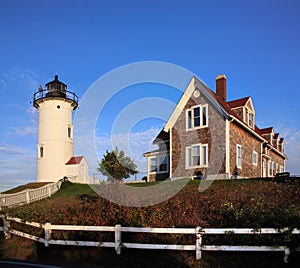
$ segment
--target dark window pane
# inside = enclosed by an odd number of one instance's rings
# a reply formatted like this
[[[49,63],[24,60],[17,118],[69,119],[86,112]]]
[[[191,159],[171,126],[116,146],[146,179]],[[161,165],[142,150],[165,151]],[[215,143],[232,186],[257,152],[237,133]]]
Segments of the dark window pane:
[[[194,108],[194,117],[196,117],[200,116],[200,108],[198,107],[196,108]]]
[[[157,170],[157,165],[156,158],[152,158],[154,159],[151,159],[151,163],[150,170],[152,172],[156,172]]]
[[[193,159],[193,165],[196,166],[200,165],[200,156],[194,156]]]
[[[162,164],[161,163],[160,168],[161,173],[163,171],[167,171],[167,164]]]
[[[203,107],[202,114],[202,124],[203,126],[207,125],[207,111],[206,107]]]
[[[192,128],[192,124],[191,115],[191,111],[188,111],[188,119],[187,117],[188,123],[188,129]]]
[[[198,118],[194,118],[194,127],[196,127],[200,126],[200,117],[196,117]]]

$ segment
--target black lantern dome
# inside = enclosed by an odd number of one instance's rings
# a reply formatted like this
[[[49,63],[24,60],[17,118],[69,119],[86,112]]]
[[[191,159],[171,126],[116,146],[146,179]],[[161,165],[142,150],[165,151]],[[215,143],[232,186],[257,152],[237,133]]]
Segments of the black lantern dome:
[[[76,94],[67,90],[67,85],[62,82],[58,80],[58,75],[56,74],[53,81],[49,82],[45,84],[45,89],[44,89],[40,86],[38,90],[38,92],[34,93],[33,104],[34,107],[38,108],[40,102],[50,98],[62,98],[72,102],[73,109],[76,109],[78,105],[78,98]]]
[[[55,78],[53,81],[49,82],[46,84],[45,85],[47,92],[46,96],[49,97],[66,97],[66,93],[67,85],[62,82],[58,80],[58,76],[56,73]]]

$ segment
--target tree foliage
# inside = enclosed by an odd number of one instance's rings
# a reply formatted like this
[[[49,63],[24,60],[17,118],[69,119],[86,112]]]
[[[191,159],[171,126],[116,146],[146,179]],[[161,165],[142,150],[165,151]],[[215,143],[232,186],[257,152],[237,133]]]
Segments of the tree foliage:
[[[137,168],[137,166],[131,158],[125,155],[124,151],[119,151],[117,147],[115,150],[111,151],[112,152],[106,151],[106,152],[101,161],[97,170],[100,172],[110,180],[114,179],[118,181],[129,178],[130,176],[138,173]]]

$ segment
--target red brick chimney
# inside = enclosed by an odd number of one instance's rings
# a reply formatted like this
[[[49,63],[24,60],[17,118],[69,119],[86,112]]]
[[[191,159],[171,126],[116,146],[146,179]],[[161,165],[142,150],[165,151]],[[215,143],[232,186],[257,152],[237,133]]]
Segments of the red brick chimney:
[[[225,74],[221,74],[216,77],[216,94],[219,96],[226,102],[226,82],[227,78],[226,78]]]

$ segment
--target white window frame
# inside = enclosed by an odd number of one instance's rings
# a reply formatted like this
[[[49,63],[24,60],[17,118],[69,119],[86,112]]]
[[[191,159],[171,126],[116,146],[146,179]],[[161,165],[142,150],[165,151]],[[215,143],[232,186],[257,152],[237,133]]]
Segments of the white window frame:
[[[165,155],[159,154],[161,155],[157,155],[150,157],[149,158],[149,173],[151,174],[155,174],[168,173],[169,171],[169,156],[164,154]],[[167,161],[166,162],[167,167],[166,170],[161,171],[160,168],[160,167],[163,163],[163,160]],[[152,170],[152,160],[155,160],[156,164],[156,169],[154,170]]]
[[[204,104],[206,105],[198,105],[194,106],[189,109],[186,110],[186,130],[188,131],[206,127],[208,127],[208,104]],[[195,108],[199,108],[199,116],[200,124],[199,126],[195,126],[194,124],[195,122],[194,109],[197,109]],[[205,110],[205,118],[206,116],[205,124],[203,124],[204,119],[203,114],[204,108]],[[191,113],[191,117],[189,117],[189,113]],[[189,126],[190,125],[192,126]]]
[[[190,146],[186,147],[186,169],[199,168],[208,167],[208,144],[204,144],[198,143],[200,144],[194,144]],[[198,156],[200,158],[199,160],[199,164],[195,164],[193,158]],[[196,148],[199,148],[199,155],[194,154]]]
[[[255,151],[253,151],[252,154],[252,164],[256,166],[258,165],[258,153]]]
[[[249,125],[252,129],[254,125],[254,115],[251,111],[247,109],[247,121],[248,127]],[[251,121],[250,119],[251,117]]]
[[[269,169],[268,173],[269,171],[269,176],[274,176],[274,162],[270,161],[269,161]]]
[[[236,144],[236,164],[237,168],[241,169],[242,167],[242,146],[240,144]],[[239,154],[240,151],[240,156]]]
[[[284,171],[284,167],[280,165],[279,171],[281,172],[279,173],[283,173]]]

